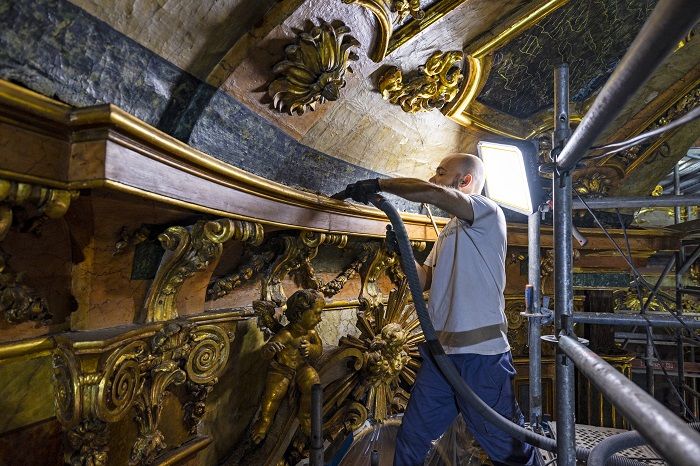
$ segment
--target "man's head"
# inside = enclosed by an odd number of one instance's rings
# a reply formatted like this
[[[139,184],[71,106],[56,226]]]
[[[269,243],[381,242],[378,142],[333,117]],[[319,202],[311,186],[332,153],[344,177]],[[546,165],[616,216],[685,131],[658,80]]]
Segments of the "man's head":
[[[470,154],[456,153],[447,156],[442,160],[437,168],[434,176],[429,179],[429,181],[436,184],[455,188],[467,194],[480,194],[484,185],[484,171],[483,162],[477,157]]]

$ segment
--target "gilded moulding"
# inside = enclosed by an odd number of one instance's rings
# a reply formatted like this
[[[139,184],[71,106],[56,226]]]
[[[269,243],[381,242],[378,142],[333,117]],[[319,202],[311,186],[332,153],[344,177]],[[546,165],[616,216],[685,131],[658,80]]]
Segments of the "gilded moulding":
[[[146,314],[145,322],[163,321],[178,317],[176,306],[177,295],[184,282],[197,272],[205,270],[219,259],[223,250],[223,243],[231,239],[243,241],[259,246],[263,238],[263,229],[260,224],[224,219],[214,221],[199,221],[189,228],[178,226],[170,227],[158,237],[164,248],[172,252],[164,257],[149,290],[144,306]]]
[[[548,15],[564,5],[570,0],[548,0],[527,8],[527,12],[518,11],[500,26],[495,32],[488,34],[465,48],[465,64],[468,68],[467,77],[455,99],[441,110],[444,114],[462,126],[468,126],[473,125],[493,133],[525,140],[525,135],[512,134],[510,130],[497,124],[488,123],[470,111],[471,106],[486,80],[491,64],[491,56],[493,51],[507,43]]]
[[[55,413],[64,428],[70,449],[65,454],[65,461],[70,464],[86,464],[101,465],[107,463],[109,436],[109,424],[120,421],[133,413],[138,436],[131,447],[129,464],[151,464],[167,447],[164,436],[159,430],[164,398],[173,386],[187,383],[187,389],[184,396],[185,415],[182,421],[192,436],[196,434],[203,410],[193,413],[187,410],[188,405],[204,403],[212,385],[216,383],[228,360],[230,349],[230,336],[225,324],[242,318],[240,312],[230,312],[225,315],[203,316],[204,318],[173,321],[166,324],[152,324],[121,333],[116,329],[110,331],[112,337],[106,340],[82,341],[83,335],[65,334],[55,336],[57,347],[53,352]]]
[[[391,11],[396,13],[395,23],[401,24],[409,14],[414,19],[420,21],[425,17],[425,12],[420,7],[420,0],[391,0],[391,5],[390,7]]]
[[[642,143],[626,150],[619,154],[613,154],[602,161],[600,165],[608,165],[617,166],[622,164],[627,175],[644,163],[652,163],[659,157],[664,157],[669,155],[668,141],[678,130],[671,130],[647,143]],[[700,81],[696,81],[685,92],[681,93],[679,98],[675,99],[650,121],[640,127],[631,137],[657,128],[669,124],[700,104]]]
[[[387,54],[389,42],[392,32],[392,24],[390,8],[385,0],[341,0],[347,4],[355,4],[367,9],[374,15],[378,23],[377,38],[372,51],[369,55],[372,60],[378,63],[382,61]]]
[[[268,85],[268,94],[272,98],[273,107],[280,112],[286,112],[292,115],[302,115],[307,110],[315,110],[316,105],[329,101],[334,101],[339,98],[341,89],[346,86],[345,72],[352,72],[349,62],[359,58],[350,48],[361,44],[350,34],[350,29],[341,22],[328,23],[321,19],[318,25],[305,32],[299,32],[295,44],[288,45],[285,49],[286,59],[276,64],[271,71],[280,76]]]
[[[409,41],[419,33],[438,21],[468,0],[440,0],[428,8],[422,18],[414,18],[408,21],[405,25],[401,26],[390,34],[386,54],[376,61],[380,61],[387,55],[391,53]]]
[[[378,87],[384,99],[396,105],[400,105],[403,111],[410,113],[440,109],[447,103],[454,99],[458,91],[458,87],[463,78],[460,68],[454,65],[463,60],[463,54],[458,51],[451,51],[447,52],[435,51],[428,59],[425,64],[419,68],[419,74],[410,78],[405,82],[402,71],[396,67],[390,67],[380,78]]]

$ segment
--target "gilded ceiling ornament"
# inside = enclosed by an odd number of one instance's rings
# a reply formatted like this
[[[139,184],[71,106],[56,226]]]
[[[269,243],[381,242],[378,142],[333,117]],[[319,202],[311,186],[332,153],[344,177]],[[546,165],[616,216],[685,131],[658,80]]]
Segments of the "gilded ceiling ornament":
[[[184,282],[198,272],[207,269],[209,265],[218,261],[223,250],[223,243],[231,239],[243,241],[259,246],[263,238],[263,227],[259,224],[228,219],[222,219],[214,221],[199,221],[188,228],[177,226],[170,227],[157,237],[165,249],[173,252],[164,257],[149,290],[145,303],[146,322],[163,321],[178,317],[176,306],[177,295]]]
[[[604,197],[607,193],[611,184],[611,180],[605,175],[599,172],[594,172],[589,175],[583,176],[576,179],[573,186],[574,190],[581,196],[596,197]]]
[[[664,190],[663,186],[659,185],[656,185],[650,194],[653,197],[657,197],[662,195]]]
[[[676,131],[669,131],[658,137],[637,145],[619,153],[611,155],[608,160],[619,160],[626,168],[626,172],[630,173],[642,160],[646,163],[652,163],[661,157],[666,157],[670,155],[670,148],[667,141]],[[674,121],[699,105],[700,105],[700,86],[695,86],[675,102],[651,123],[637,133],[639,134],[650,131],[666,125]]]
[[[107,464],[107,443],[110,424],[120,421],[132,415],[137,427],[137,437],[131,447],[129,464],[152,464],[167,447],[160,425],[165,398],[168,393],[180,399],[179,391],[173,391],[171,387],[186,383],[183,425],[194,436],[204,411],[206,397],[227,365],[230,349],[230,335],[220,324],[235,320],[234,316],[222,319],[220,315],[210,323],[200,318],[196,321],[185,320],[171,321],[154,331],[153,326],[139,328],[104,341],[84,342],[71,340],[71,335],[57,335],[57,349],[53,352],[53,380],[56,415],[65,430],[72,450],[65,453],[69,464]]]
[[[404,82],[404,77],[400,69],[396,67],[390,67],[380,78],[378,87],[384,99],[389,101],[393,104],[400,105],[405,112],[414,113],[421,111],[429,111],[433,109],[440,109],[448,102],[452,101],[458,93],[458,89],[463,77],[460,67],[453,65],[463,60],[463,52],[455,51],[444,52],[436,51],[428,59],[425,64],[419,68],[419,74]]]
[[[268,93],[273,100],[273,107],[281,112],[300,115],[309,109],[314,110],[317,104],[337,100],[340,95],[340,89],[345,86],[345,71],[353,72],[348,62],[359,58],[350,48],[360,44],[354,37],[349,35],[350,29],[339,21],[331,24],[321,20],[319,26],[314,26],[307,32],[299,32],[295,44],[288,45],[285,49],[286,59],[273,66],[273,72],[280,76],[269,85]]]
[[[425,13],[420,6],[420,0],[391,0],[391,11],[397,14],[395,21],[395,23],[402,23],[409,14],[416,20],[421,20],[425,17]]]

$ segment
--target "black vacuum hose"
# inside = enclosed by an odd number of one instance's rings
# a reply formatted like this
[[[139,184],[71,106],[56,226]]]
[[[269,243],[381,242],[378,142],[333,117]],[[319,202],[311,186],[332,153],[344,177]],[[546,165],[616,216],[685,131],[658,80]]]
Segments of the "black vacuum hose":
[[[465,382],[437,339],[437,335],[430,319],[423,295],[413,253],[407,232],[400,215],[393,205],[380,195],[370,196],[370,201],[387,215],[396,234],[403,269],[406,276],[421,327],[425,337],[427,347],[441,372],[462,400],[476,410],[493,424],[516,439],[542,449],[552,452],[556,452],[556,441],[526,429],[502,416],[485,403]],[[611,457],[608,461],[610,465],[625,466],[645,466],[647,464],[617,455]],[[576,456],[578,460],[586,461],[592,449],[576,447]]]

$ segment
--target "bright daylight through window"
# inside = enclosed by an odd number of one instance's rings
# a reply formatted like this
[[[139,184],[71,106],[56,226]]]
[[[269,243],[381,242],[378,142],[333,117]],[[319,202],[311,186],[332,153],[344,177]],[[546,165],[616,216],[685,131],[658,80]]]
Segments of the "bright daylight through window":
[[[515,146],[482,141],[478,143],[478,151],[485,167],[485,181],[486,195],[491,199],[504,207],[526,215],[533,212],[533,204],[523,155],[519,148]]]

